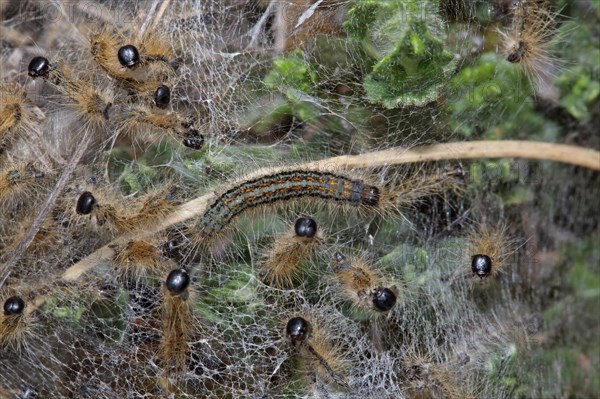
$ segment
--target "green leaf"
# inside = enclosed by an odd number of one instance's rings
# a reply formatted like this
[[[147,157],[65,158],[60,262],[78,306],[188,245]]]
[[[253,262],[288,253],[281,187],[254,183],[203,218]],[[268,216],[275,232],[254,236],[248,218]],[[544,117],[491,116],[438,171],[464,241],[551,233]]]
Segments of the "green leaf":
[[[455,66],[453,53],[445,48],[444,41],[435,32],[442,32],[434,29],[439,23],[435,13],[422,12],[431,4],[426,2],[421,4],[413,1],[362,1],[350,11],[348,20],[345,26],[352,38],[364,40],[369,53],[378,59],[371,72],[365,76],[363,83],[370,102],[381,104],[387,108],[409,105],[422,105],[436,100]]]
[[[471,137],[475,132],[482,131],[486,139],[529,138],[536,134],[538,139],[553,140],[557,130],[555,125],[547,121],[534,110],[533,89],[527,77],[518,67],[503,60],[493,53],[485,53],[477,62],[464,68],[450,80],[449,92],[446,98],[446,105],[449,112],[451,126],[453,130],[461,133],[466,137]]]
[[[310,64],[305,60],[301,51],[297,50],[284,57],[273,60],[273,69],[264,79],[265,86],[270,89],[279,89],[282,93],[286,92],[288,88],[293,88],[308,93],[312,92],[312,88],[317,80],[317,75]]]
[[[559,77],[555,82],[561,91],[561,102],[572,116],[580,120],[584,120],[589,118],[591,108],[600,94],[600,82],[593,80],[589,73],[581,66],[576,66]]]
[[[349,11],[347,20],[345,21],[344,26],[348,33],[350,38],[358,40],[366,39],[373,25],[382,18],[385,18],[395,14],[400,4],[398,1],[380,0],[364,0],[359,2]]]

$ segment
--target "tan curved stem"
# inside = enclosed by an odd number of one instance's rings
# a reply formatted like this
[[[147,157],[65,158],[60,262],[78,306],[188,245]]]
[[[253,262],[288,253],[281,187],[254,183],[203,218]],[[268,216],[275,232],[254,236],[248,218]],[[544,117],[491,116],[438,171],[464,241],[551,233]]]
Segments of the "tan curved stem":
[[[313,162],[297,165],[297,169],[332,170],[379,167],[381,166],[433,161],[459,159],[503,158],[521,158],[553,161],[580,166],[594,170],[600,170],[600,151],[568,145],[530,141],[474,141],[437,144],[406,149],[400,148],[377,151],[360,155],[335,157]],[[170,215],[160,222],[133,235],[124,236],[101,248],[65,271],[61,278],[65,280],[74,280],[92,268],[97,264],[109,260],[115,252],[109,246],[118,243],[122,243],[134,236],[144,236],[153,234],[163,230],[175,224],[203,214],[206,209],[207,203],[214,195],[210,193],[183,204]],[[260,170],[256,174],[277,172],[277,169]]]

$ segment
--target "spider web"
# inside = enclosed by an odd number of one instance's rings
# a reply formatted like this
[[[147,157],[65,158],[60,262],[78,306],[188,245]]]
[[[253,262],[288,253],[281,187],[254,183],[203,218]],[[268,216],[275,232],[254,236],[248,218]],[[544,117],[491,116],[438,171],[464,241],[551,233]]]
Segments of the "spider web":
[[[433,102],[388,107],[372,99],[364,89],[365,79],[391,44],[382,39],[384,30],[372,29],[370,42],[350,40],[343,24],[356,1],[278,1],[256,0],[141,2],[0,1],[0,57],[2,82],[14,80],[25,88],[38,133],[27,131],[0,155],[1,167],[17,162],[46,171],[46,182],[28,186],[36,195],[18,197],[1,210],[0,251],[8,253],[49,191],[87,131],[95,137],[64,193],[0,291],[1,302],[16,294],[27,303],[20,328],[25,338],[0,348],[0,398],[268,398],[445,397],[449,398],[559,395],[561,382],[550,368],[530,368],[543,354],[539,342],[564,342],[570,350],[598,337],[592,326],[598,319],[576,303],[587,301],[556,281],[571,276],[557,250],[565,241],[576,246],[597,229],[598,174],[554,165],[528,166],[524,163],[452,163],[411,168],[389,167],[366,172],[385,188],[434,172],[456,170],[467,176],[461,189],[424,197],[394,217],[360,214],[347,209],[331,212],[309,201],[265,209],[235,219],[233,231],[218,250],[199,250],[190,233],[194,221],[181,223],[151,238],[153,272],[137,279],[115,272],[116,261],[102,261],[76,281],[63,281],[62,272],[120,236],[116,229],[93,218],[75,214],[74,205],[83,190],[92,190],[101,206],[113,205],[124,218],[142,211],[144,201],[174,185],[173,206],[220,188],[258,168],[395,147],[480,137],[492,131],[523,139],[521,123],[557,137],[563,126],[535,109],[529,80],[502,62],[492,35],[510,24],[500,2],[427,2],[420,9],[430,31],[455,55],[456,66]],[[133,38],[144,23],[173,47],[180,65],[172,78],[172,111],[188,119],[205,138],[203,150],[195,152],[181,145],[179,137],[154,131],[135,139],[118,133],[117,121],[127,117],[127,107],[148,104],[97,66],[89,50],[88,34],[110,25],[126,38]],[[258,277],[267,253],[302,215],[314,217],[325,236],[312,259],[302,261],[301,284],[288,290],[267,285]],[[68,63],[76,76],[113,99],[113,112],[103,126],[84,125],[72,100],[39,78],[33,84],[24,72],[31,57],[41,54]],[[398,287],[398,304],[382,315],[362,308],[350,299],[332,271],[332,258],[338,251],[353,259],[364,259],[385,285]],[[512,251],[506,268],[493,282],[471,276],[468,233],[474,225],[516,221],[509,230],[519,244]],[[284,332],[288,319],[302,315],[316,328],[306,344],[324,352],[320,364],[293,345]],[[174,299],[163,284],[170,270],[185,267],[193,279],[183,298],[183,319],[168,310]],[[571,329],[555,317],[544,325],[544,311],[562,305],[583,320]],[[321,371],[326,362],[337,363],[348,388],[332,382]],[[187,332],[175,339],[181,346],[164,355],[163,348],[168,329]],[[597,278],[598,251],[591,250],[584,263]],[[513,77],[526,87],[506,101]],[[531,371],[518,388],[510,384],[528,367]],[[416,2],[400,1],[408,16]],[[568,376],[569,389],[575,390],[579,376]],[[171,364],[181,350],[184,367]],[[567,367],[553,352],[551,364]],[[585,137],[586,124],[576,125]]]

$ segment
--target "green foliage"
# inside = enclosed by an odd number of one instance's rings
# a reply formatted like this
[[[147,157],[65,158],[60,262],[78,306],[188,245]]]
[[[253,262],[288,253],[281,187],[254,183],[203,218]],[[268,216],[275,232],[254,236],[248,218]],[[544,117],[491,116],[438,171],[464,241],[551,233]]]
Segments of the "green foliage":
[[[560,102],[574,118],[581,120],[588,120],[591,113],[598,103],[600,94],[600,66],[597,62],[600,58],[600,51],[597,40],[593,38],[593,32],[591,28],[582,24],[567,23],[561,30],[561,35],[570,41],[572,46],[566,46],[560,49],[562,56],[573,61],[573,65],[566,65],[562,73],[556,80],[556,85],[560,90]]]
[[[577,66],[560,76],[556,82],[561,91],[561,102],[570,113],[577,119],[582,120],[589,118],[589,112],[590,108],[595,102],[600,94],[600,82],[594,80],[582,66]]]
[[[371,102],[378,103],[388,108],[409,105],[421,105],[436,100],[448,77],[455,66],[453,62],[454,54],[445,48],[436,14],[431,11],[432,4],[428,2],[404,1],[386,1],[376,2],[368,0],[360,2],[350,10],[348,19],[345,25],[351,38],[363,41],[363,45],[377,62],[370,73],[364,77],[364,87]]]
[[[562,285],[561,298],[546,309],[543,316],[547,333],[556,335],[556,339],[544,347],[535,347],[531,352],[525,351],[519,356],[519,362],[512,372],[521,385],[520,391],[524,393],[518,397],[525,397],[525,393],[540,389],[539,397],[550,398],[563,395],[569,391],[569,397],[582,398],[592,397],[600,391],[600,373],[599,363],[600,343],[595,335],[600,318],[600,251],[597,244],[599,238],[597,234],[593,234],[583,240],[562,247],[558,273]],[[552,387],[538,386],[536,379],[546,380],[552,378],[557,369],[561,370],[559,391]]]
[[[67,303],[57,298],[49,298],[45,303],[43,309],[50,317],[67,322],[70,326],[81,328],[80,322],[86,311],[86,306],[81,303],[74,304],[72,303]]]
[[[118,343],[123,337],[128,326],[127,323],[126,311],[128,303],[128,295],[121,290],[115,299],[99,299],[95,301],[90,305],[89,314],[92,323],[96,329],[103,332],[105,339]]]
[[[265,76],[264,83],[267,88],[277,90],[286,95],[291,108],[292,113],[297,116],[300,120],[308,121],[313,120],[317,117],[317,110],[313,104],[311,93],[313,93],[317,82],[317,75],[312,66],[305,60],[301,51],[297,50],[286,56],[273,61],[273,70]],[[270,118],[276,117],[288,110],[284,107],[275,108],[276,115],[271,116]]]
[[[294,89],[308,93],[312,92],[317,77],[310,64],[304,58],[301,51],[297,50],[284,57],[273,61],[273,69],[264,79],[264,83],[268,88],[275,89],[279,89],[284,92],[289,89]]]
[[[380,267],[390,270],[397,269],[393,271],[395,275],[401,275],[403,280],[417,287],[421,287],[432,278],[439,278],[440,269],[436,268],[428,268],[428,255],[426,249],[418,247],[412,247],[402,243],[380,259],[378,263]]]
[[[478,131],[484,132],[484,137],[488,139],[499,139],[520,136],[530,136],[536,133],[543,137],[553,134],[552,124],[547,123],[542,116],[535,112],[532,95],[533,91],[529,81],[519,68],[501,59],[493,53],[486,53],[472,65],[463,68],[450,82],[450,94],[446,105],[449,112],[451,128],[467,137],[471,137]]]

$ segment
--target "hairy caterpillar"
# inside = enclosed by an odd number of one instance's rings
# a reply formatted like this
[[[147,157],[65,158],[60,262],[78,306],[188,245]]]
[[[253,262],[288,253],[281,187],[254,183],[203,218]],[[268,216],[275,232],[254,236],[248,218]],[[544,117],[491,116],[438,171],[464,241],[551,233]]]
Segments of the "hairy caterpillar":
[[[316,323],[312,322],[301,316],[297,316],[288,320],[286,327],[286,335],[293,347],[297,350],[307,369],[315,373],[326,382],[330,384],[336,384],[343,388],[350,388],[342,374],[344,367],[338,348],[331,346],[331,344],[325,337],[324,333]]]
[[[169,79],[178,65],[172,46],[159,38],[158,34],[151,32],[146,33],[140,40],[133,43],[127,43],[115,32],[111,28],[106,28],[94,33],[90,36],[90,51],[98,65],[111,76],[120,81],[126,86],[139,92],[144,92],[156,88]]]
[[[245,181],[217,196],[207,207],[198,224],[199,232],[202,237],[212,237],[225,229],[233,219],[248,210],[270,204],[277,204],[282,202],[312,198],[347,205],[360,210],[371,210],[383,213],[387,211],[388,194],[382,188],[367,183],[363,180],[350,178],[336,173],[313,170],[289,170],[266,175]]]
[[[22,88],[16,84],[4,84],[0,83],[0,152],[8,146],[22,134],[26,134],[34,130],[36,126],[36,119],[34,114]]]
[[[93,192],[87,190],[80,193],[76,200],[70,203],[65,203],[64,206],[68,210],[66,212],[70,217],[69,224],[77,225],[81,221],[88,219],[93,220],[96,225],[107,228],[111,231],[120,232],[129,230],[132,226],[124,215],[112,203],[117,202],[116,199],[108,197],[101,191],[94,190]],[[75,213],[71,213],[74,207]]]
[[[543,0],[518,0],[512,8],[512,28],[507,32],[500,32],[503,42],[503,50],[507,61],[520,65],[527,75],[537,84],[542,84],[547,77],[552,76],[553,70],[556,66],[550,50],[556,36],[556,14],[551,11],[549,1]]]
[[[26,304],[24,300],[19,296],[11,296],[4,301],[3,307],[3,311],[0,315],[0,348],[9,347],[18,352],[27,347],[26,339],[31,333],[31,323],[30,318],[25,310]]]
[[[62,94],[70,100],[69,105],[75,110],[77,115],[85,121],[85,125],[93,128],[103,126],[109,118],[109,112],[114,102],[114,95],[109,85],[101,90],[95,86],[91,78],[75,76],[73,71],[63,60],[52,64],[46,57],[38,56],[32,59],[28,66],[28,74],[34,79],[38,77],[42,77]]]
[[[277,238],[272,249],[269,251],[262,270],[259,272],[259,276],[266,281],[276,287],[291,287],[295,283],[301,268],[300,262],[311,255],[322,240],[320,233],[317,229],[317,223],[311,217],[301,217],[296,220],[293,233]]]
[[[111,76],[126,84],[135,84],[136,80],[127,66],[122,64],[121,60],[127,50],[126,44],[122,43],[119,37],[111,30],[107,28],[90,35],[90,50],[93,57],[97,64]],[[132,66],[136,63],[135,56],[137,48],[130,49],[129,62]],[[140,58],[138,53],[137,58]]]
[[[469,258],[468,262],[472,274],[482,279],[498,275],[506,265],[510,256],[515,250],[515,241],[508,238],[508,227],[506,224],[494,225],[480,224],[473,227],[468,235],[468,254]]]
[[[340,292],[340,297],[351,305],[351,314],[353,318],[366,322],[369,338],[378,351],[385,351],[388,346],[386,323],[400,298],[405,301],[405,292],[401,292],[398,285],[389,280],[384,279],[380,272],[374,268],[366,260],[359,257],[349,258],[336,251],[333,256],[332,276]]]
[[[176,113],[162,110],[163,109],[155,110],[145,105],[138,104],[124,107],[122,115],[117,127],[118,132],[130,135],[136,140],[140,137],[148,136],[149,133],[154,133],[160,136],[174,136],[181,140],[184,146],[197,150],[201,149],[205,138],[193,126],[193,122],[183,117]],[[154,103],[164,103],[164,94],[159,95],[155,93]],[[157,93],[160,88],[165,86],[160,86],[156,88]],[[166,108],[161,106],[159,108]]]
[[[54,249],[57,243],[64,242],[64,237],[61,230],[54,220],[49,218],[44,220],[39,230],[34,237],[26,252],[36,257],[37,258],[45,255],[53,249]],[[14,232],[14,234],[0,235],[0,249],[4,249],[4,242],[7,242],[6,247],[9,248],[19,242],[26,233],[33,220],[33,217],[26,217],[19,221],[19,229]]]
[[[45,173],[36,169],[31,165],[14,164],[0,171],[0,205],[9,205],[6,209],[24,200],[26,196],[31,197],[32,193],[39,184],[40,180],[46,177]]]
[[[168,187],[163,190],[153,191],[133,200],[122,201],[112,195],[108,195],[101,189],[80,192],[77,199],[63,204],[69,219],[75,224],[86,219],[93,219],[98,226],[104,226],[113,232],[125,232],[153,222],[158,218],[164,217],[168,212],[174,208],[177,202],[174,198],[176,187]]]
[[[178,374],[184,371],[187,365],[190,349],[188,342],[191,332],[192,310],[190,302],[190,293],[188,289],[191,280],[185,269],[175,269],[170,272],[165,281],[164,286],[163,306],[162,315],[163,319],[162,334],[160,349],[161,359],[165,370],[168,375],[174,374]]]
[[[346,296],[352,300],[354,305],[361,309],[373,311],[374,314],[381,314],[390,311],[395,305],[399,294],[396,286],[386,287],[383,283],[381,277],[364,262],[357,259],[350,261],[345,256],[338,252],[334,253],[334,263],[333,270],[335,277],[341,285],[344,291]]]
[[[133,226],[141,226],[153,223],[158,219],[162,218],[175,208],[179,201],[176,194],[177,190],[177,186],[166,185],[164,189],[150,191],[150,192],[135,200],[131,211],[127,215],[128,223]]]
[[[119,281],[143,285],[149,283],[148,279],[155,279],[162,275],[169,267],[170,262],[167,259],[163,258],[161,246],[156,242],[157,240],[146,239],[142,240],[132,240],[122,247],[115,248],[115,254],[113,258],[113,268]]]

